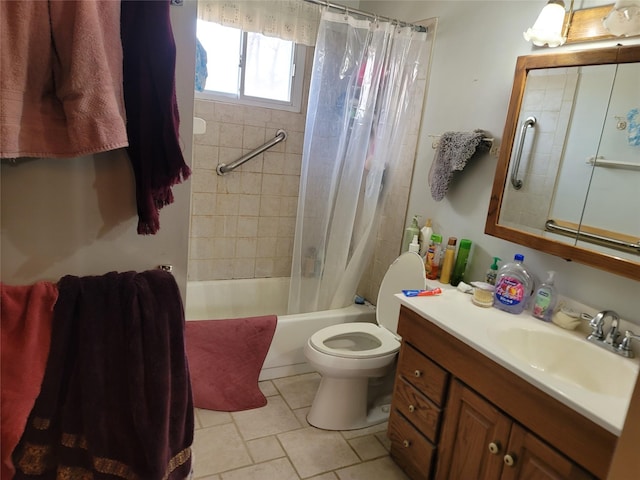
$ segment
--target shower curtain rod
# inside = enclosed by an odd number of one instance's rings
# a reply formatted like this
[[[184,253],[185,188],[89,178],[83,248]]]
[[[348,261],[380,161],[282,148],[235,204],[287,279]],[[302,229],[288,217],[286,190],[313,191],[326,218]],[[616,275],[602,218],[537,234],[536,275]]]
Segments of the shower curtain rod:
[[[331,8],[333,8],[345,13],[349,13],[349,12],[372,19],[387,21],[398,24],[401,26],[406,26],[414,28],[416,31],[425,32],[427,31],[426,27],[383,16],[381,16],[339,4],[335,4],[324,0],[303,0],[307,2]]]

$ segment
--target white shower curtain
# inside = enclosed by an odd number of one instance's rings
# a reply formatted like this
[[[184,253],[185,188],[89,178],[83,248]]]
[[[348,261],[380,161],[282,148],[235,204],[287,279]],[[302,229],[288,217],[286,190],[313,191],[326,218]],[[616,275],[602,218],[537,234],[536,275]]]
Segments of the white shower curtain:
[[[343,307],[352,302],[360,279],[371,257],[379,221],[379,209],[386,193],[385,184],[389,185],[407,126],[407,111],[413,102],[422,100],[414,98],[414,87],[421,60],[425,61],[427,33],[382,22],[355,19],[351,16],[324,11],[322,15],[315,52],[306,123],[289,300],[289,314]]]

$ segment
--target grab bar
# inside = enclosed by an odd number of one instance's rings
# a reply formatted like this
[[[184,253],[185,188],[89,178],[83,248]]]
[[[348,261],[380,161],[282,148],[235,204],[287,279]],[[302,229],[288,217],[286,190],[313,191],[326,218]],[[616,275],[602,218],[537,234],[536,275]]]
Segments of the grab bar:
[[[228,165],[223,163],[217,166],[216,171],[218,175],[223,175],[234,170],[251,159],[267,150],[277,144],[287,139],[287,132],[280,128],[276,133],[275,137],[261,146],[242,156],[242,157]]]
[[[522,152],[523,147],[527,128],[533,127],[537,121],[535,117],[529,116],[523,123],[521,127],[519,144],[515,158],[515,163],[512,169],[511,178],[511,183],[515,190],[519,190],[523,186],[523,182],[517,178]]]
[[[548,219],[545,224],[545,230],[558,233],[578,239],[579,238],[592,243],[598,244],[633,253],[640,254],[640,241],[635,243],[588,232],[581,230],[560,225],[554,219]]]

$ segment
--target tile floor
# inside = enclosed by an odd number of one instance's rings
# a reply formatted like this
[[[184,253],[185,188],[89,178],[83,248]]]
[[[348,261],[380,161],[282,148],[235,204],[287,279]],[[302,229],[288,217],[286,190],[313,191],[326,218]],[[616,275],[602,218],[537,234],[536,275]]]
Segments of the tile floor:
[[[194,456],[194,479],[213,480],[404,480],[408,478],[389,457],[389,444],[386,434],[387,423],[361,430],[336,432],[320,430],[309,425],[305,420],[321,378],[316,372],[260,382],[260,387],[268,402],[265,407],[246,411],[229,413],[196,409],[196,428],[193,448]]]

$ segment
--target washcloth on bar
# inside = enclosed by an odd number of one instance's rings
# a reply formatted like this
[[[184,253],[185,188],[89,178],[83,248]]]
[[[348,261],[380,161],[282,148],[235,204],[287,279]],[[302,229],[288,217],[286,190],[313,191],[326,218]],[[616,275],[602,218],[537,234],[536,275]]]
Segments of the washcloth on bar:
[[[176,51],[170,20],[170,0],[158,1],[122,1],[121,29],[124,67],[124,94],[127,113],[127,130],[129,138],[129,146],[127,150],[135,175],[137,210],[139,219],[137,230],[139,234],[155,234],[159,229],[159,209],[174,202],[171,187],[189,177],[191,172],[184,160],[179,141],[179,115],[176,98],[175,81]]]
[[[461,171],[465,167],[467,163],[474,155],[487,152],[490,147],[488,143],[483,141],[487,134],[482,130],[475,130],[472,132],[444,132],[439,139],[434,159],[430,169],[428,179],[433,200],[440,201],[445,197],[452,177],[455,171]]]
[[[58,295],[57,285],[49,282],[39,282],[33,285],[13,286],[0,283],[0,400],[1,434],[0,442],[1,454],[0,479],[12,479],[15,472],[11,458],[12,453],[24,431],[28,416],[39,393],[49,353],[54,306]]]
[[[17,478],[121,478],[131,480],[183,480],[189,474],[193,436],[193,405],[184,339],[184,315],[180,293],[172,275],[159,269],[142,273],[128,272],[85,277],[65,276],[58,282],[59,296],[55,306],[51,347],[41,391],[29,416],[27,427],[13,456]]]
[[[1,0],[0,5],[0,43],[2,50],[0,57],[0,158],[36,157],[43,158],[75,157],[128,146],[122,85],[122,47],[120,39],[120,2],[108,0],[82,1],[25,1]]]

